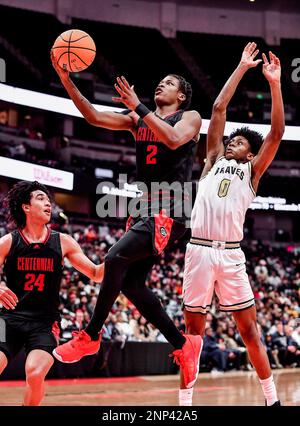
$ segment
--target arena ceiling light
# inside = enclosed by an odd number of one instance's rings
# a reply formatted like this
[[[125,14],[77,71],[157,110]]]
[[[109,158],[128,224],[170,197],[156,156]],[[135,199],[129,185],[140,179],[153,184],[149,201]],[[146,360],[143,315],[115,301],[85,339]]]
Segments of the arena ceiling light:
[[[74,104],[70,99],[28,90],[15,87],[4,84],[0,84],[0,100],[16,104],[68,115],[82,118],[82,116]],[[232,122],[227,122],[225,128],[224,135],[227,136],[235,129],[242,126],[247,126],[251,129],[259,132],[266,136],[266,135],[270,129],[270,124],[259,124]],[[300,126],[286,126],[283,140],[300,141]],[[92,105],[99,111],[114,111],[119,112],[123,110],[124,108],[113,107],[104,105],[94,104]],[[207,134],[209,123],[209,119],[203,119],[202,121],[201,134]]]

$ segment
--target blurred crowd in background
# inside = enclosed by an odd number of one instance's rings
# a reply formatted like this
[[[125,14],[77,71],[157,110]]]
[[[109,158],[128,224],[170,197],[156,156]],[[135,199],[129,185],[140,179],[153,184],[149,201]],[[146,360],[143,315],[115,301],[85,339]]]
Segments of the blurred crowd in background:
[[[262,340],[267,350],[272,368],[300,367],[300,251],[291,246],[277,249],[254,241],[244,248],[247,260],[247,269],[254,294],[257,311],[258,325]],[[220,373],[230,369],[252,369],[245,347],[231,315],[218,310],[218,302],[215,298],[212,307],[208,314],[201,363],[203,369]],[[61,343],[72,337],[72,332],[85,328],[92,315],[101,286],[78,272],[66,260],[61,283],[60,297],[61,327]],[[184,322],[182,308],[182,287],[185,243],[181,241],[157,258],[157,261],[147,279],[146,285],[157,295],[168,314],[180,330],[184,330]],[[120,294],[113,306],[103,328],[103,339],[122,342],[121,347],[129,341],[154,342],[166,342],[164,336],[154,327],[143,318],[135,307],[124,295]],[[87,256],[97,264],[102,263],[109,248],[121,238],[125,230],[115,226],[106,225],[97,227],[93,224],[88,226],[64,224],[65,225],[53,225],[61,231],[71,234],[80,245]],[[0,212],[0,236],[7,232],[3,208]]]

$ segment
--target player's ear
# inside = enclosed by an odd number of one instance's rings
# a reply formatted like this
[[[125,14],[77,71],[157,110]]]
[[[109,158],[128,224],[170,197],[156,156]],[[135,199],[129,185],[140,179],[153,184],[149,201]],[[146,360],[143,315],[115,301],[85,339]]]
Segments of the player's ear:
[[[30,209],[30,208],[29,204],[22,204],[22,208],[25,213],[28,213]]]
[[[186,99],[186,95],[182,93],[179,93],[179,97],[178,95],[180,101],[182,102]]]
[[[247,160],[249,161],[253,160],[253,159],[255,155],[251,152],[247,154]]]

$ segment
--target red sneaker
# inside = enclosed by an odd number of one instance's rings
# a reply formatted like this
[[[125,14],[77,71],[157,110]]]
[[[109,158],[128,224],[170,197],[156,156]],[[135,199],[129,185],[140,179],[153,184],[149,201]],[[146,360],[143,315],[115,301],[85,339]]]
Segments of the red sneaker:
[[[91,355],[97,353],[100,347],[102,333],[100,333],[99,339],[96,341],[91,340],[91,337],[83,330],[79,331],[72,332],[73,339],[64,344],[59,346],[53,350],[53,354],[55,358],[62,362],[67,363],[73,363],[78,361],[84,356]]]
[[[183,334],[186,339],[186,341],[182,348],[174,351],[170,356],[174,357],[174,361],[180,366],[183,374],[184,381],[186,388],[192,388],[195,382],[196,382],[199,370],[199,365],[201,352],[203,344],[203,341],[200,335],[195,335]]]

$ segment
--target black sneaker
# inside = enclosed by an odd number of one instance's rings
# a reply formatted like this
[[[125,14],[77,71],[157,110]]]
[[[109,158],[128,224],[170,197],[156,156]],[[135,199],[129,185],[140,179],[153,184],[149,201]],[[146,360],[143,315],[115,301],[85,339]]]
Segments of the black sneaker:
[[[277,406],[281,406],[281,403],[279,399],[278,401],[276,401],[273,405],[272,403],[271,407]],[[265,399],[265,406],[267,406],[267,402]]]

